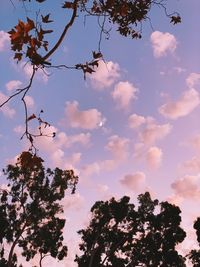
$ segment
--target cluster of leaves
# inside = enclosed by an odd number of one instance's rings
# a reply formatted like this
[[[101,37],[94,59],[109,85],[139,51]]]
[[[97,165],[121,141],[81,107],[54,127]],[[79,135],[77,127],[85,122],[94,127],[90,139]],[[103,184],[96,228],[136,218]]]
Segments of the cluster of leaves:
[[[104,15],[108,17],[109,21],[117,25],[117,30],[121,35],[126,36],[130,36],[133,38],[141,38],[141,29],[137,30],[138,23],[142,27],[142,22],[149,19],[148,14],[151,9],[153,5],[157,5],[163,7],[166,12],[164,4],[163,6],[163,1],[143,0],[107,0],[103,1],[99,0],[94,0],[93,5],[90,12],[99,16]],[[182,22],[180,16],[176,13],[172,15],[168,15],[167,12],[166,15],[170,17],[173,24],[178,24],[176,23]]]
[[[8,32],[10,34],[11,46],[11,50],[15,51],[14,59],[18,59],[16,60],[21,61],[23,56],[27,57],[31,62],[32,64],[37,66],[46,64],[49,65],[50,63],[46,61],[44,61],[38,50],[42,48],[46,51],[48,51],[48,41],[44,40],[45,33],[46,34],[48,34],[54,32],[51,30],[44,30],[42,27],[42,23],[46,24],[51,22],[53,21],[49,19],[50,14],[49,14],[45,16],[41,16],[41,22],[35,22],[31,19],[27,17],[27,21],[25,23],[21,20],[19,20],[17,25]]]
[[[91,210],[92,214],[92,218],[88,227],[84,230],[78,231],[82,238],[82,242],[79,249],[84,253],[80,256],[76,256],[76,260],[79,267],[107,267],[116,266],[120,267],[135,266],[150,266],[181,267],[185,266],[185,259],[176,250],[176,245],[182,242],[186,235],[185,231],[180,227],[181,218],[180,214],[181,212],[179,208],[166,202],[159,203],[158,200],[152,200],[149,193],[138,196],[139,204],[137,210],[133,204],[129,203],[129,197],[124,197],[118,201],[113,198],[109,201],[100,201],[95,203]],[[159,208],[159,213],[155,210]]]
[[[15,251],[16,246],[21,248],[21,254],[28,261],[32,260],[36,255],[40,255],[40,263],[45,256],[49,255],[60,260],[67,256],[67,248],[63,243],[63,230],[65,223],[64,219],[59,218],[59,214],[63,212],[62,206],[59,202],[65,197],[65,190],[70,189],[74,194],[78,178],[72,170],[62,170],[58,168],[54,170],[44,168],[42,159],[28,152],[23,152],[18,159],[18,162],[14,165],[8,165],[4,172],[9,182],[8,187],[0,190],[0,246],[0,266],[13,267],[17,267],[17,255]],[[5,253],[5,248],[9,250],[9,254]]]
[[[117,25],[117,31],[124,36],[130,36],[133,38],[141,38],[141,29],[137,31],[137,26],[142,24],[143,21],[149,19],[148,14],[154,4],[161,7],[165,10],[165,14],[171,19],[170,23],[176,24],[181,22],[181,18],[178,13],[168,14],[162,0],[158,1],[150,0],[93,0],[92,3],[87,0],[75,0],[73,1],[65,1],[62,6],[62,8],[74,11],[67,27],[71,27],[77,15],[77,9],[89,15],[98,17],[102,16],[110,22]],[[43,24],[51,23],[50,14],[44,15],[46,16],[41,15],[41,21],[34,21],[28,17],[26,22],[19,20],[18,24],[9,32],[11,40],[11,48],[15,53],[14,58],[20,61],[24,55],[26,57],[36,66],[52,65],[46,60],[49,56],[48,53],[42,56],[40,51],[42,47],[47,53],[48,49],[48,41],[43,39],[45,35],[54,32],[50,29],[44,30]],[[65,28],[59,39],[62,41],[66,33]],[[58,40],[59,45],[55,44],[55,50],[53,47],[53,53],[57,49],[61,42]],[[36,2],[41,3],[45,2],[45,0],[35,0]],[[85,68],[84,71],[91,73],[89,69]],[[102,27],[102,32],[105,32],[104,26],[98,26]],[[88,7],[91,3],[92,7]],[[23,0],[24,2],[28,0]]]
[[[87,73],[91,74],[95,71],[99,64],[99,62],[102,57],[102,56],[101,52],[96,52],[94,50],[92,54],[93,58],[90,62],[86,62],[85,64],[76,64],[75,67],[77,70],[82,70],[84,75],[84,79],[86,79],[86,75]]]

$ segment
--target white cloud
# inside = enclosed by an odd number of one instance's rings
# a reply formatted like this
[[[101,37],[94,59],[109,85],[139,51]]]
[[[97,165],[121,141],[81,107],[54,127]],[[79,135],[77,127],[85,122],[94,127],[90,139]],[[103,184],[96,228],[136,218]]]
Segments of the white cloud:
[[[103,90],[104,88],[109,87],[115,82],[117,81],[117,80],[120,76],[120,68],[118,64],[111,61],[110,61],[106,63],[104,61],[100,61],[99,64],[98,69],[97,67],[96,72],[89,76],[91,83],[93,87],[99,90]]]
[[[7,83],[6,84],[6,88],[8,91],[12,91],[13,90],[19,89],[22,84],[22,82],[18,80],[12,80]]]
[[[129,174],[125,175],[120,181],[121,184],[125,186],[129,189],[135,191],[140,191],[144,189],[146,181],[146,177],[144,173],[142,172],[135,172],[137,173]]]
[[[199,175],[195,176],[189,175],[184,176],[184,177],[177,180],[171,184],[172,189],[174,190],[176,195],[185,199],[197,200],[200,196],[200,177]]]
[[[175,102],[171,101],[168,102],[163,105],[159,108],[159,111],[164,117],[176,120],[177,118],[185,116],[192,112],[200,103],[200,98],[199,94],[195,89],[191,88],[190,90],[184,91],[180,99]]]
[[[189,88],[192,88],[196,85],[200,83],[200,73],[189,73],[191,74],[187,77],[186,82]]]
[[[160,124],[162,125],[157,124],[153,121],[149,120],[147,123],[147,124],[143,130],[139,133],[139,137],[141,141],[145,144],[152,144],[159,140],[161,140],[167,136],[171,131],[172,127],[170,124]]]
[[[74,102],[66,102],[65,113],[66,117],[66,121],[71,127],[76,128],[88,129],[91,130],[100,127],[102,122],[104,123],[105,122],[105,118],[103,118],[102,114],[98,110],[93,108],[93,109],[84,110],[84,111],[79,110],[79,103],[76,101],[72,101]]]
[[[146,122],[146,121],[145,117],[137,115],[138,114],[134,114],[130,115],[128,119],[130,129],[131,128],[137,128],[139,127]]]
[[[174,35],[171,34],[167,32],[165,33],[158,31],[154,31],[151,35],[150,39],[152,44],[154,56],[157,58],[168,55],[166,54],[169,53],[174,53],[175,50],[177,46],[177,41]]]
[[[10,41],[9,34],[3,31],[0,31],[0,52],[5,50],[8,45]]]
[[[16,111],[12,108],[9,107],[9,104],[5,104],[4,106],[0,108],[0,110],[4,115],[5,116],[9,118],[13,118],[16,113]],[[0,93],[0,104],[1,104],[7,100],[8,98],[8,96],[7,96],[1,92]]]
[[[127,81],[125,82],[120,82],[117,84],[116,84],[112,93],[112,96],[114,100],[118,103],[118,107],[123,109],[124,107],[125,109],[129,107],[131,101],[135,99],[137,99],[136,94],[138,91],[138,89],[132,84]]]
[[[146,159],[149,166],[149,167],[155,169],[153,168],[158,168],[160,165],[162,161],[163,153],[161,149],[155,146],[152,147],[151,146],[147,152]]]
[[[109,151],[111,152],[115,159],[120,160],[125,160],[127,158],[128,152],[129,139],[120,137],[117,135],[112,135],[109,139],[107,144],[105,148]]]

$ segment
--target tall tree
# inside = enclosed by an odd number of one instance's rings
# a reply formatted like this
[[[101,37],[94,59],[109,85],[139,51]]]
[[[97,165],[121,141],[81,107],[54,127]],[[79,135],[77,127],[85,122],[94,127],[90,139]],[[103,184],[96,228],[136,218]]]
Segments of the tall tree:
[[[129,203],[130,198],[125,196],[118,201],[113,198],[107,202],[100,201],[95,203],[91,210],[92,214],[92,218],[89,225],[86,229],[79,231],[83,242],[80,244],[81,256],[76,256],[76,261],[79,267],[109,267],[113,266],[122,267],[150,266],[163,267],[181,267],[185,266],[185,258],[180,255],[176,249],[176,245],[182,242],[186,235],[185,231],[180,227],[181,218],[180,214],[181,212],[178,207],[167,202],[163,202],[159,203],[158,200],[152,200],[149,193],[146,193],[138,196],[139,203],[137,210],[133,204]]]
[[[71,170],[65,171],[57,168],[54,170],[44,168],[42,159],[27,152],[23,152],[15,165],[8,165],[4,172],[9,182],[6,188],[0,190],[0,267],[18,267],[18,263],[16,251],[17,246],[22,256],[28,261],[32,259],[37,255],[39,259],[38,265],[41,267],[44,257],[49,256],[62,260],[67,254],[67,247],[63,244],[63,229],[66,222],[58,216],[64,211],[60,202],[65,196],[66,189],[70,189],[74,194],[78,178]]]

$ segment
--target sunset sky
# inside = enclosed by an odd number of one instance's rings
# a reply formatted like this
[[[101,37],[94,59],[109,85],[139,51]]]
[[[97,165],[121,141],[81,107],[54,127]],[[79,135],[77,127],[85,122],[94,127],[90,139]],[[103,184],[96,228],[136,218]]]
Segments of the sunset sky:
[[[189,241],[186,240],[183,250],[193,246],[192,235],[192,224],[195,218],[200,215],[200,53],[200,36],[199,32],[200,18],[200,0],[169,0],[167,7],[169,12],[178,11],[182,18],[182,23],[174,26],[165,15],[163,10],[155,7],[150,14],[151,22],[147,21],[143,24],[141,40],[134,40],[120,36],[113,27],[108,41],[105,35],[100,43],[105,62],[101,61],[98,69],[95,73],[84,78],[81,72],[70,70],[48,69],[37,73],[32,87],[27,97],[27,102],[30,115],[44,109],[43,118],[53,126],[46,130],[50,133],[56,131],[55,139],[43,137],[36,140],[36,145],[39,149],[39,153],[45,160],[45,165],[52,168],[57,167],[65,169],[73,168],[79,176],[79,182],[76,194],[65,198],[64,204],[67,221],[65,231],[66,241],[70,249],[69,258],[62,263],[53,263],[52,267],[75,267],[72,254],[77,251],[77,231],[87,225],[90,208],[96,200],[105,200],[113,196],[119,198],[128,194],[134,202],[138,194],[149,191],[153,197],[179,205],[182,211],[183,225],[188,232]],[[26,17],[35,18],[36,5],[26,3],[26,11],[21,2],[14,0],[15,9],[9,0],[1,0],[0,33],[0,59],[1,76],[0,83],[0,103],[17,89],[27,84],[30,76],[30,65],[24,61],[18,64],[13,59],[13,54],[9,48],[9,38],[7,32],[22,19]],[[80,15],[63,44],[51,59],[52,65],[65,64],[70,66],[92,59],[92,51],[97,51],[100,31],[95,18],[85,18]],[[27,148],[27,140],[19,140],[24,130],[24,108],[19,97],[0,110],[0,169],[10,162],[14,162],[18,154]],[[47,4],[40,5],[42,14],[52,13],[53,25],[55,35],[49,39],[51,48],[66,22],[65,10],[59,8],[63,1],[59,0],[56,10],[52,0]],[[1,181],[4,185],[6,181],[2,176]],[[34,121],[30,126],[34,129]],[[108,29],[112,26],[107,24]]]

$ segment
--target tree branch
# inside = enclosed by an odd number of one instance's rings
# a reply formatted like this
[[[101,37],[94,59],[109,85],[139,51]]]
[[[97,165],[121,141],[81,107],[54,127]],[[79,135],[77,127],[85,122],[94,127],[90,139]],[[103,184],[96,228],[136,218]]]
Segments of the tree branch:
[[[43,61],[46,61],[58,48],[61,44],[65,37],[69,29],[73,24],[77,15],[78,3],[79,0],[75,0],[73,3],[74,8],[73,11],[71,18],[69,22],[65,27],[59,39],[53,48],[43,57]]]

